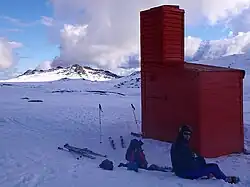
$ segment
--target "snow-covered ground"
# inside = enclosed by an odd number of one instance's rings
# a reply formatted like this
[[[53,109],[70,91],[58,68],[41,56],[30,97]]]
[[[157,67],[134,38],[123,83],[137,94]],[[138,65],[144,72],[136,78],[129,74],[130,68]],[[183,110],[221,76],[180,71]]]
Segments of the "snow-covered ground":
[[[127,146],[131,138],[130,131],[136,131],[131,105],[132,103],[136,108],[136,115],[139,121],[141,117],[140,109],[140,78],[139,73],[130,76],[105,82],[94,82],[82,80],[75,80],[33,83],[0,83],[0,91],[1,95],[0,102],[1,109],[0,116],[0,187],[76,187],[80,186],[93,187],[99,186],[106,187],[114,186],[125,187],[131,186],[140,187],[146,187],[169,186],[173,187],[212,186],[232,186],[220,180],[186,180],[178,178],[171,173],[156,172],[139,170],[139,173],[128,171],[124,168],[117,168],[118,163],[126,161],[124,157],[126,149],[121,148],[118,136],[123,135]],[[226,174],[240,176],[242,183],[236,186],[250,186],[250,156],[244,155],[232,155],[208,160],[217,162]],[[98,157],[94,160],[83,158],[77,160],[72,154],[58,150],[57,146],[62,146],[66,143],[80,147],[87,147],[95,151],[108,155],[108,159],[112,160],[115,166],[114,171],[105,171],[97,167],[103,159]],[[149,163],[167,166],[171,166],[169,154],[170,144],[152,140],[146,139],[143,147]],[[245,81],[244,100],[244,114],[246,143],[250,148],[250,95],[249,78],[248,74]],[[103,109],[102,120],[103,144],[99,143],[99,129],[98,104],[101,104]],[[108,140],[108,136],[112,136],[116,143],[117,149],[113,151]],[[38,103],[28,102],[28,98],[44,101]],[[109,91],[102,94],[94,91]]]

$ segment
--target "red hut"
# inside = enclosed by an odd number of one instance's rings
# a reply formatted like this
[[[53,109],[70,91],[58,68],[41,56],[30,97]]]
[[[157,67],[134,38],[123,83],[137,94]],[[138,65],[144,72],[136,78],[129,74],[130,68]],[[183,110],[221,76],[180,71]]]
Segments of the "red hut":
[[[215,157],[236,152],[242,152],[244,145],[243,120],[243,80],[245,72],[242,70],[189,63],[184,62],[184,11],[177,6],[164,5],[140,12],[141,36],[141,73],[142,83],[141,87],[142,109],[142,131],[145,137],[165,141],[172,141],[176,138],[180,125],[187,124],[191,126],[194,130],[194,135],[191,144],[193,148],[205,157]]]

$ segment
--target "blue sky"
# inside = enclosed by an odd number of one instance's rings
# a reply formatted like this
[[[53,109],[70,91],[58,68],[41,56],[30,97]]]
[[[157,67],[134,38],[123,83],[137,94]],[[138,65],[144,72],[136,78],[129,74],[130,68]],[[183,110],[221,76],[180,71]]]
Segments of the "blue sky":
[[[18,69],[22,72],[30,68],[35,68],[39,64],[44,61],[48,60],[52,60],[55,56],[59,55],[59,51],[56,45],[51,43],[48,36],[48,29],[46,25],[41,24],[41,16],[53,17],[53,7],[48,4],[46,0],[0,0],[0,10],[1,14],[0,23],[0,37],[5,37],[10,41],[14,41],[22,43],[23,47],[15,50],[18,52],[21,58],[18,64]],[[205,25],[201,25],[199,26],[192,26],[186,27],[186,35],[190,35],[204,39],[220,39],[227,34],[221,26],[209,27]]]
[[[57,47],[48,40],[47,30],[46,26],[40,23],[41,16],[45,16],[52,17],[52,9],[45,0],[24,0],[20,1],[12,0],[2,0],[0,3],[0,10],[1,14],[0,23],[0,36],[7,38],[10,41],[14,41],[19,42],[23,44],[22,48],[16,50],[22,58],[20,60],[18,64],[18,68],[21,72],[29,68],[37,67],[35,66],[43,61],[53,59],[55,55],[58,55]]]

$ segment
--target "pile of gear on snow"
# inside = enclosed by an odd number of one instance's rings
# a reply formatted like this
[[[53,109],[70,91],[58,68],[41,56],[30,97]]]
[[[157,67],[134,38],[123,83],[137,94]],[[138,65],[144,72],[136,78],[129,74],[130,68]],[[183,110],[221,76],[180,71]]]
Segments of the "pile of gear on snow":
[[[212,178],[221,179],[228,183],[239,183],[240,181],[239,177],[235,176],[228,176],[224,174],[216,163],[206,163],[205,159],[200,155],[192,151],[189,145],[189,143],[192,133],[192,129],[188,126],[185,125],[180,128],[178,136],[173,144],[172,144],[170,153],[172,165],[172,167],[159,166],[155,164],[149,165],[143,150],[142,147],[143,143],[141,139],[132,139],[126,151],[125,158],[127,162],[125,163],[120,163],[117,167],[124,167],[128,170],[137,172],[141,169],[153,171],[168,172],[173,172],[177,176],[181,178],[190,179],[210,179]],[[105,170],[113,170],[114,166],[113,162],[106,157],[108,156],[93,151],[87,148],[83,148],[83,149],[72,146],[66,143],[63,148],[58,146],[59,151],[60,150],[66,151],[78,154],[81,157],[86,157],[90,159],[96,159],[96,157],[101,157],[105,158],[99,165],[99,167]],[[108,137],[109,141],[112,148],[116,149],[115,143],[112,137]],[[120,136],[121,147],[124,148],[126,147],[122,136]],[[79,159],[79,157],[76,158]]]

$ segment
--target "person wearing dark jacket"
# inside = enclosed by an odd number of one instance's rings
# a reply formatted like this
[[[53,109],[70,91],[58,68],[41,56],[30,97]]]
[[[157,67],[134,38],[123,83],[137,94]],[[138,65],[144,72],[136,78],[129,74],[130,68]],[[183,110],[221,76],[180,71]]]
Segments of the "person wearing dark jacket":
[[[146,169],[148,164],[148,163],[145,156],[144,151],[142,149],[143,142],[135,139],[132,139],[128,148],[125,156],[126,160],[130,163],[136,163],[138,167],[139,168]]]
[[[229,177],[224,174],[220,169],[218,165],[214,163],[207,164],[204,158],[204,157],[193,152],[192,151],[189,146],[189,141],[191,137],[192,133],[192,131],[190,127],[185,125],[180,128],[178,136],[176,142],[172,144],[170,153],[171,155],[171,159],[173,170],[174,173],[178,176],[182,178],[191,179],[197,179],[203,177],[208,177],[210,178],[212,176],[218,179],[222,179],[227,182],[230,183],[234,183],[238,182],[238,178],[236,177]]]
[[[171,171],[172,168],[168,167],[164,167],[156,165],[157,164],[151,164],[148,168],[148,163],[146,157],[142,148],[143,143],[141,140],[133,139],[132,139],[126,152],[125,158],[128,162],[126,164],[122,163],[119,164],[118,167],[127,167],[128,170],[132,170],[138,172],[138,169],[143,169],[151,171],[156,171],[167,172]]]
[[[126,164],[122,163],[119,164],[118,167],[127,167],[128,170],[133,170],[137,172],[139,168],[143,169],[147,169],[148,167],[148,163],[145,156],[144,152],[142,148],[143,142],[139,140],[135,139],[132,139],[130,143],[128,148],[126,152],[125,158],[128,162]]]

